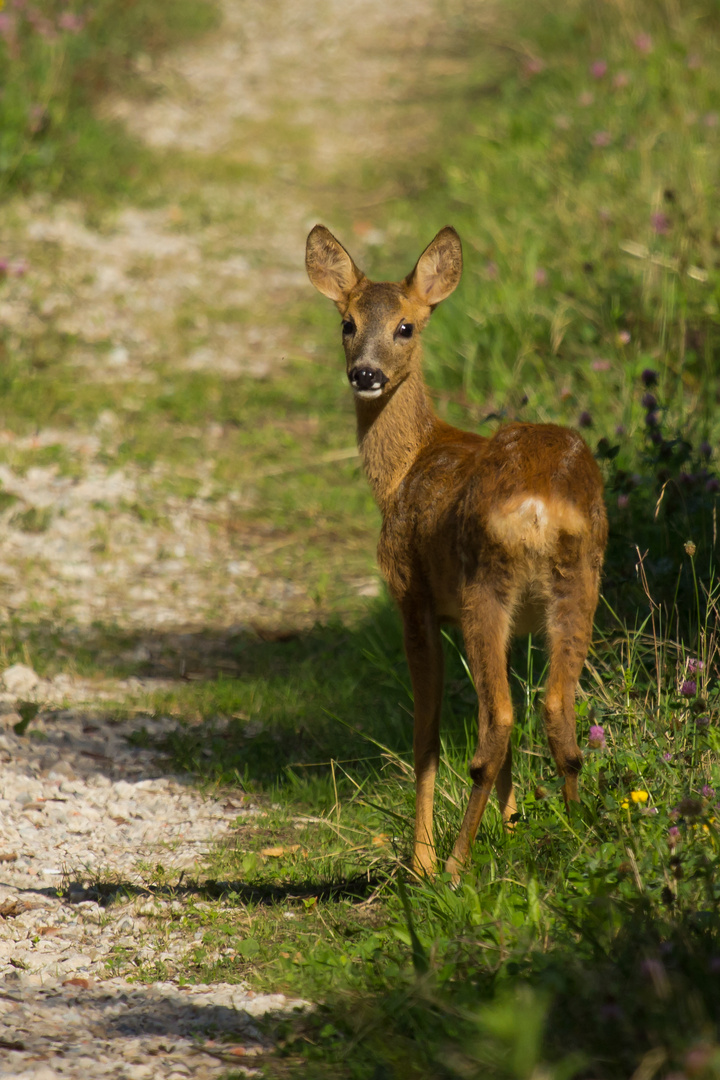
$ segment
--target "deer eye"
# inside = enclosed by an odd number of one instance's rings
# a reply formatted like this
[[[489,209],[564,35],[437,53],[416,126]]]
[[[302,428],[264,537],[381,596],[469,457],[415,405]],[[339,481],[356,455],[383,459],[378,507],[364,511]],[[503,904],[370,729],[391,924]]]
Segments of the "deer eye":
[[[413,324],[402,322],[398,328],[397,335],[403,338],[408,339],[412,337],[414,330]]]
[[[343,336],[349,336],[355,333],[356,327],[354,323],[351,319],[346,319],[342,321],[342,332]]]

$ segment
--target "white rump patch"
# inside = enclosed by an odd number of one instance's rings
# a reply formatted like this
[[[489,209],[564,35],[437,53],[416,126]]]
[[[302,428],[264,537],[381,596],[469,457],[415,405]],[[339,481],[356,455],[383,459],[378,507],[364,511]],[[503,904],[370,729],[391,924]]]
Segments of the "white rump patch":
[[[560,500],[546,500],[536,496],[516,496],[488,514],[488,527],[494,539],[508,549],[522,548],[538,554],[549,554],[554,548],[560,532],[581,535],[587,531],[587,523],[578,509],[570,503]]]

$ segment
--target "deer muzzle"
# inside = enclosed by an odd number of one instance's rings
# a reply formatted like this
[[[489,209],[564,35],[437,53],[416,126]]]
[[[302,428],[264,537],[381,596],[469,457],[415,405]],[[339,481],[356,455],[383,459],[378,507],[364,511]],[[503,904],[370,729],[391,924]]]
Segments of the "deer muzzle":
[[[353,389],[359,397],[370,399],[380,395],[385,384],[389,381],[387,376],[379,369],[368,367],[354,367],[348,374],[348,378]]]

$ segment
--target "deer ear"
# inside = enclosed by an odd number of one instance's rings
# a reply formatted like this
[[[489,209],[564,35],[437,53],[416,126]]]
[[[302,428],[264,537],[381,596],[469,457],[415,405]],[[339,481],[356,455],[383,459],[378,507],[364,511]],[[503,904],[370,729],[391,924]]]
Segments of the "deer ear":
[[[432,308],[452,293],[458,284],[462,273],[462,248],[459,236],[451,226],[447,226],[439,232],[422,254],[411,274],[407,277],[405,283],[407,287],[413,290],[420,301]]]
[[[321,293],[337,303],[343,301],[352,290],[364,277],[347,252],[324,225],[316,224],[307,238],[306,251],[306,269],[311,282]]]

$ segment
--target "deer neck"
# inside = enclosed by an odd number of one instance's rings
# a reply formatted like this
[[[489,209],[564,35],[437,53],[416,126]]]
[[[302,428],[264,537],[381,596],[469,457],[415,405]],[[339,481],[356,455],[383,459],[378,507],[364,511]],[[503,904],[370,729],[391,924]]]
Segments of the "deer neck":
[[[430,438],[439,422],[432,407],[423,378],[419,371],[413,371],[392,393],[376,401],[366,401],[356,398],[358,444],[365,471],[379,507],[384,513],[395,491]]]

